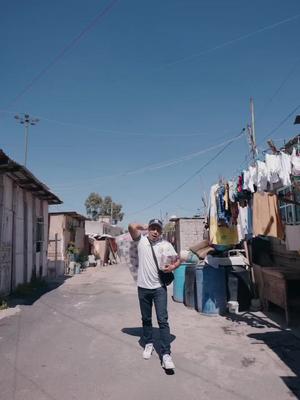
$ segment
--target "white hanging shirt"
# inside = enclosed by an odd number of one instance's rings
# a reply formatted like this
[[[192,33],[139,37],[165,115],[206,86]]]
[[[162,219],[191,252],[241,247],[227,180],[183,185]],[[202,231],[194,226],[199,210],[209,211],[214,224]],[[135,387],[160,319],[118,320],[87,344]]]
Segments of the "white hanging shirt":
[[[254,193],[255,192],[254,185],[257,185],[257,167],[256,165],[254,166],[250,166],[249,169],[250,178],[249,182],[249,186],[252,193]]]
[[[291,178],[290,180],[291,168],[292,164],[291,163],[291,157],[290,155],[283,152],[280,153],[281,169],[279,175],[282,182],[284,186],[288,186],[291,185]],[[299,160],[300,162],[300,157]]]
[[[243,173],[243,189],[246,190],[250,190],[250,172],[248,170],[244,170]]]
[[[281,168],[281,160],[279,155],[270,154],[266,154],[265,159],[266,164],[268,173],[268,181],[272,184],[279,182],[280,178],[279,176]]]
[[[297,156],[295,147],[294,146],[293,151],[291,156],[292,170],[293,175],[298,176],[300,175],[300,156]]]
[[[268,180],[268,172],[267,167],[265,162],[258,160],[257,163],[257,190],[258,192],[265,191],[267,190]]]

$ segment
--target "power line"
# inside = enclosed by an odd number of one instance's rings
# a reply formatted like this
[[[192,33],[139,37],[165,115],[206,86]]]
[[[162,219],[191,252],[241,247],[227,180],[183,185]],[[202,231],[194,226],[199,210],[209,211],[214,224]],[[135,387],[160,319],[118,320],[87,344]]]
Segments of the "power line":
[[[269,137],[279,129],[300,107],[300,104],[299,104],[282,120],[276,126],[276,127],[271,130],[268,134],[264,136],[258,144],[262,144],[265,139]],[[247,154],[244,160],[240,165],[239,169],[242,169],[243,165],[247,164],[250,160],[250,156],[248,155]],[[235,172],[239,173],[237,168],[235,171]],[[283,139],[274,139],[277,140],[285,140]]]
[[[242,134],[233,137],[226,141],[202,150],[201,151],[170,160],[158,163],[148,165],[144,167],[137,169],[132,170],[122,173],[114,174],[112,175],[92,178],[92,180],[97,180],[102,179],[122,177],[128,176],[151,171],[157,170],[171,166],[194,158],[223,146],[231,143],[241,138]],[[69,189],[81,183],[77,181],[76,185],[71,185],[67,186],[64,184],[62,184],[64,189]],[[83,182],[91,181],[86,179]],[[50,185],[53,186],[60,186],[58,185]]]
[[[14,104],[27,92],[31,89],[33,85],[43,77],[48,71],[52,67],[65,56],[65,54],[81,40],[83,36],[91,30],[105,15],[109,13],[109,12],[118,1],[119,0],[112,0],[109,4],[96,15],[79,34],[74,37],[42,70],[21,90],[9,104],[7,108],[11,107]]]
[[[96,132],[101,134],[105,133],[109,136],[122,136],[120,137],[128,136],[132,136],[145,138],[152,137],[158,138],[163,137],[171,138],[176,137],[184,137],[215,136],[215,133],[211,132],[186,133],[177,134],[175,133],[160,133],[154,134],[147,132],[143,133],[139,132],[134,132],[115,130],[111,130],[101,129],[85,125],[86,124],[79,124],[51,119],[44,117],[38,116],[39,120],[64,125],[64,126],[77,127],[81,129],[84,129]],[[12,115],[19,113],[7,110],[0,109],[0,113],[4,113]],[[224,133],[225,136],[228,132]],[[67,147],[66,145],[62,147]]]
[[[153,68],[145,73],[149,73],[162,70],[162,69],[191,60],[229,46],[240,41],[242,41],[251,37],[259,34],[266,31],[271,30],[278,27],[282,25],[293,21],[299,18],[300,14],[296,14],[296,15],[279,21],[261,28],[225,42],[202,51],[197,53],[192,54],[164,64]],[[121,80],[121,79],[114,81],[117,82]]]
[[[284,86],[286,84],[293,74],[295,70],[299,65],[299,57],[297,57],[296,61],[288,72],[288,73],[277,88],[272,95],[264,104],[258,116],[259,121],[265,113],[267,109],[274,99],[277,96]]]
[[[282,121],[266,135],[263,137],[259,143],[260,144],[268,137],[269,137],[279,129],[300,107],[300,104],[296,106]]]
[[[178,191],[189,182],[196,176],[201,172],[227,149],[234,140],[233,138],[232,140],[225,145],[217,154],[210,159],[201,167],[181,184],[171,191],[169,192],[160,199],[157,201],[140,210],[139,211],[127,214],[128,215],[135,215],[142,212],[154,207],[155,206],[159,204]],[[244,134],[245,128],[243,128],[241,132],[236,136],[236,138],[240,137]]]
[[[185,61],[190,60],[195,58],[212,52],[228,46],[235,43],[251,37],[263,32],[270,30],[287,23],[297,19],[300,17],[300,14],[297,14],[292,17],[284,19],[275,23],[266,26],[257,30],[228,41],[215,46],[211,48],[195,54],[185,57],[182,58],[166,64],[163,65],[165,66],[171,66]]]

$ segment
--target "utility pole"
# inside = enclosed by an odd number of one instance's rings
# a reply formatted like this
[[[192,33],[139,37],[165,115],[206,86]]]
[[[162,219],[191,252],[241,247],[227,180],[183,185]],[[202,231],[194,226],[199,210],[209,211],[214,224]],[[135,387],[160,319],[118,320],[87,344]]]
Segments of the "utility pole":
[[[24,163],[25,168],[27,164],[28,147],[28,143],[29,125],[36,125],[39,121],[39,119],[37,118],[33,118],[28,114],[25,114],[21,115],[15,115],[15,118],[19,123],[24,125],[25,129],[25,138]]]
[[[252,134],[253,142],[256,148],[256,140],[255,125],[254,108],[254,102],[252,96],[250,99],[250,104],[251,118],[251,122]]]
[[[255,162],[257,154],[256,139],[255,126],[254,107],[254,102],[252,96],[250,99],[250,106],[251,120],[251,124],[250,124],[247,125],[248,139],[249,144],[252,155],[253,162]]]

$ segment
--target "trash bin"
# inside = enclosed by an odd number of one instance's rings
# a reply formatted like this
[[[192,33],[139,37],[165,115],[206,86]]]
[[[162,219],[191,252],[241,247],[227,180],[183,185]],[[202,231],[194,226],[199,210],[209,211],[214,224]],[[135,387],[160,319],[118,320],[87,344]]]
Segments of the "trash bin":
[[[183,303],[184,301],[184,293],[185,279],[185,275],[186,267],[192,264],[190,263],[183,263],[174,271],[173,292],[173,300],[179,302]]]
[[[187,265],[185,271],[184,294],[184,304],[188,307],[195,308],[196,306],[196,265],[194,264],[190,264],[192,265]]]
[[[226,313],[227,301],[225,271],[223,267],[215,268],[209,265],[198,265],[195,272],[196,276],[196,291],[197,307],[197,311],[210,316],[222,315]]]

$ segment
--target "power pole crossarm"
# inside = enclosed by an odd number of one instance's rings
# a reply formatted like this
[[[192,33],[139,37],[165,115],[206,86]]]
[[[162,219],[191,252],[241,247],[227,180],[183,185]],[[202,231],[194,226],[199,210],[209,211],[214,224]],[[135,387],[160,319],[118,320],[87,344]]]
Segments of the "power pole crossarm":
[[[24,164],[25,168],[27,164],[28,150],[28,136],[29,132],[28,131],[29,125],[36,125],[39,121],[39,119],[37,118],[33,118],[28,114],[25,114],[21,115],[15,115],[15,118],[19,123],[24,125],[25,129],[25,140],[24,159]]]

